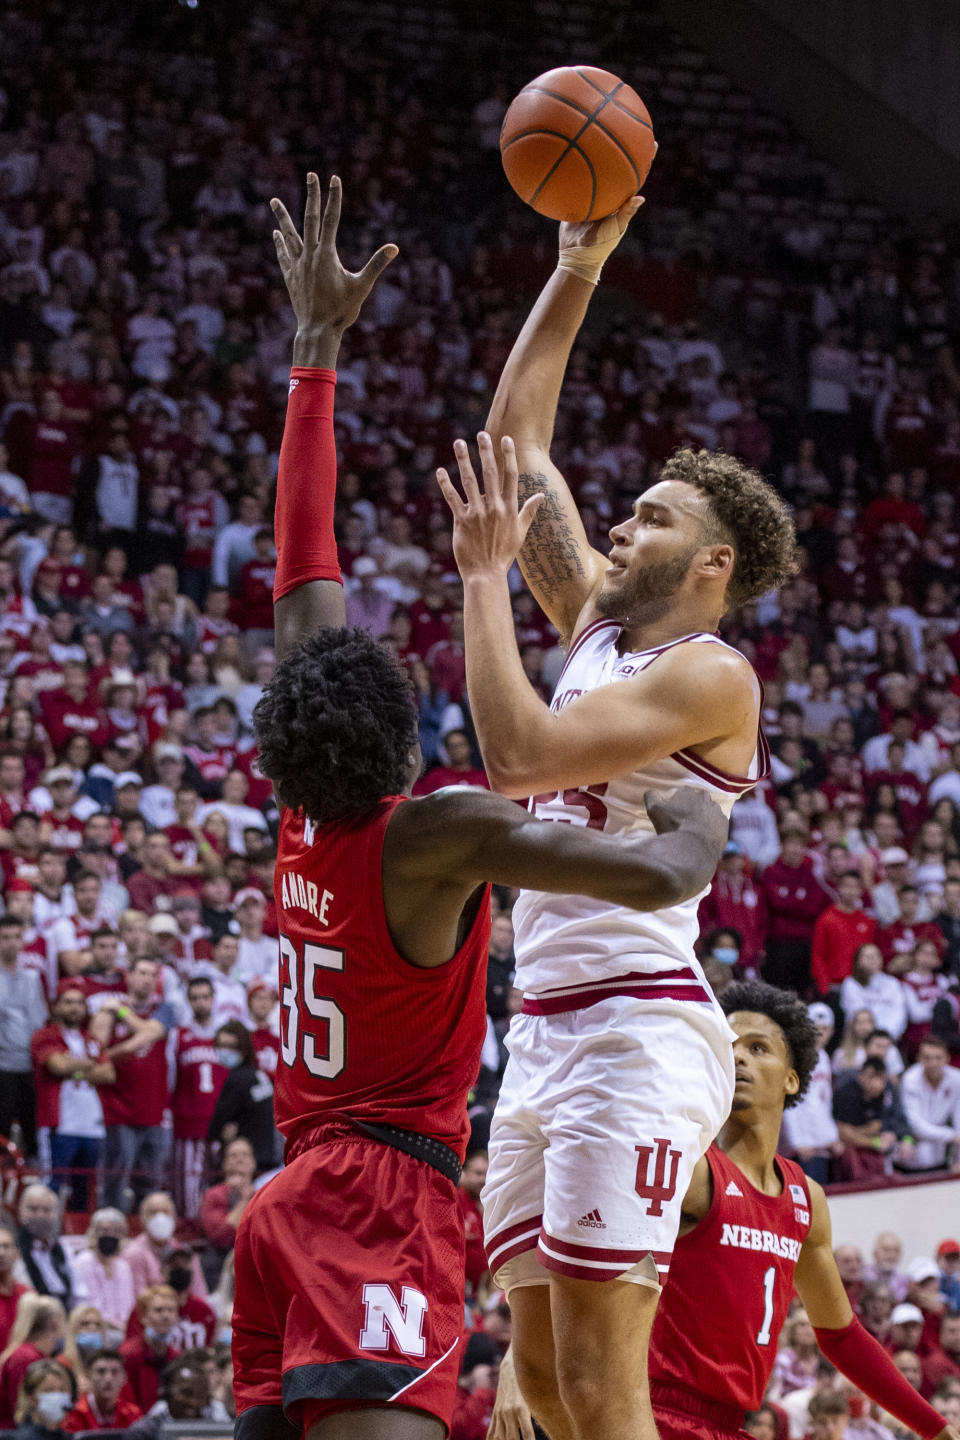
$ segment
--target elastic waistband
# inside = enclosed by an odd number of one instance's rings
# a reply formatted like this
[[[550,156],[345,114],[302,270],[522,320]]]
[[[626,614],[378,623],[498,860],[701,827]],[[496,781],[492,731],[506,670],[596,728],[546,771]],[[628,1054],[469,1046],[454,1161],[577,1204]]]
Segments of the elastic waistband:
[[[388,1125],[370,1123],[345,1117],[331,1119],[318,1126],[302,1132],[288,1144],[284,1160],[288,1165],[307,1151],[323,1144],[345,1139],[364,1138],[397,1150],[429,1165],[457,1186],[459,1182],[462,1168],[459,1158],[452,1148],[434,1138]]]
[[[741,1431],[746,1412],[741,1408],[709,1400],[699,1394],[680,1387],[656,1380],[650,1380],[650,1392],[653,1405],[705,1420],[725,1430]]]
[[[535,995],[524,995],[520,1013],[542,1016],[579,1010],[616,996],[653,1001],[669,1000],[713,1005],[713,998],[696,971],[688,966],[677,970],[653,972],[632,972],[616,977],[610,977],[591,985],[565,987]]]

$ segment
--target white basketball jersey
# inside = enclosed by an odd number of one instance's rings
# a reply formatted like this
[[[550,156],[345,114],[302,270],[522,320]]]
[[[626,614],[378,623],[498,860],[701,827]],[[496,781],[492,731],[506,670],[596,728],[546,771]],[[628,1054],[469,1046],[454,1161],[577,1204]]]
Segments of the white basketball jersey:
[[[704,892],[671,908],[645,913],[585,896],[523,891],[514,907],[516,984],[523,993],[559,1004],[563,998],[628,978],[652,998],[680,999],[688,986],[691,998],[703,998],[705,982],[692,950],[698,935],[697,911]],[[671,793],[685,785],[706,789],[728,816],[735,801],[769,772],[769,754],[761,731],[757,751],[746,778],[725,774],[689,751],[680,751],[613,781],[531,798],[528,808],[541,819],[587,826],[611,835],[633,836],[654,831],[643,804],[645,790]],[[587,626],[573,643],[550,707],[554,714],[583,694],[648,669],[663,653],[681,644],[690,647],[689,664],[698,663],[692,646],[724,644],[714,634],[696,633],[644,652],[619,654],[620,623],[601,619]]]

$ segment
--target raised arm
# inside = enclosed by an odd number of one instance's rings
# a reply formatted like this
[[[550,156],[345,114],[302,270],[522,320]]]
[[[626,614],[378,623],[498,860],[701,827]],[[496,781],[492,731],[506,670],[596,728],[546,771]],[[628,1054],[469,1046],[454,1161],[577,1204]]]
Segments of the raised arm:
[[[584,607],[600,585],[608,559],[590,546],[571,492],[550,456],[557,406],[570,353],[584,319],[605,258],[614,249],[641,202],[636,196],[615,215],[591,224],[561,224],[558,267],[545,286],[514,345],[501,376],[486,425],[498,448],[504,435],[512,436],[517,449],[521,501],[540,493],[545,497],[518,557],[525,578],[537,601],[565,639],[571,639]]]
[[[854,1315],[833,1256],[830,1218],[824,1191],[814,1182],[809,1182],[811,1197],[811,1223],[795,1273],[796,1289],[814,1329],[823,1356],[869,1397],[922,1440],[957,1440],[957,1429],[943,1425],[943,1417],[919,1395],[897,1370],[890,1355]]]
[[[457,441],[456,450],[465,500],[461,500],[445,470],[437,478],[454,518],[453,550],[464,579],[467,683],[472,714],[490,784],[502,793],[517,798],[609,781],[691,745],[723,769],[744,772],[753,755],[760,702],[759,684],[747,660],[724,646],[702,646],[693,667],[681,647],[669,650],[643,672],[580,696],[554,714],[534,690],[523,669],[516,640],[507,579],[507,569],[547,503],[539,496],[530,497],[518,512],[517,468],[512,437],[503,436],[499,467],[488,435],[478,437],[483,475],[483,492],[472,468],[465,442]],[[724,695],[723,707],[717,707],[716,694]]]
[[[337,360],[343,333],[354,321],[380,273],[398,252],[396,245],[383,245],[357,274],[344,270],[335,247],[341,207],[341,183],[333,176],[322,218],[319,179],[313,172],[308,175],[302,238],[280,200],[271,201],[277,227],[274,236],[279,263],[297,320],[289,398],[280,457],[275,515],[277,566],[274,593],[275,649],[280,659],[306,635],[318,629],[344,625],[345,609],[333,525],[336,476],[336,447],[332,422]]]

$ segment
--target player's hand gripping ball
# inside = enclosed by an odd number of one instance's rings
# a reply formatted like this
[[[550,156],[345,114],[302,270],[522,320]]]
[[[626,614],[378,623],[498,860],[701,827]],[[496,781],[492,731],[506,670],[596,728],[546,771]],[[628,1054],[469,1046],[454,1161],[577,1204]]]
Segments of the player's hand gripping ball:
[[[521,198],[543,216],[562,221],[585,221],[611,215],[643,187],[657,148],[650,116],[642,100],[630,86],[606,70],[588,66],[554,68],[529,83],[514,99],[505,115],[500,140],[502,161],[509,183]]]

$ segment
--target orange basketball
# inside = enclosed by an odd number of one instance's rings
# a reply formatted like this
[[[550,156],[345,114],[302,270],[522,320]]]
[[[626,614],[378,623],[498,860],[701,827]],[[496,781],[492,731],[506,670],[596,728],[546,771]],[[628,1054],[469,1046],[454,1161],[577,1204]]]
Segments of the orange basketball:
[[[537,77],[516,96],[505,115],[500,138],[502,162],[510,184],[520,197],[539,213],[555,220],[584,221],[612,214],[643,186],[657,149],[651,121],[645,105],[633,89],[615,75],[593,66],[558,67]]]

